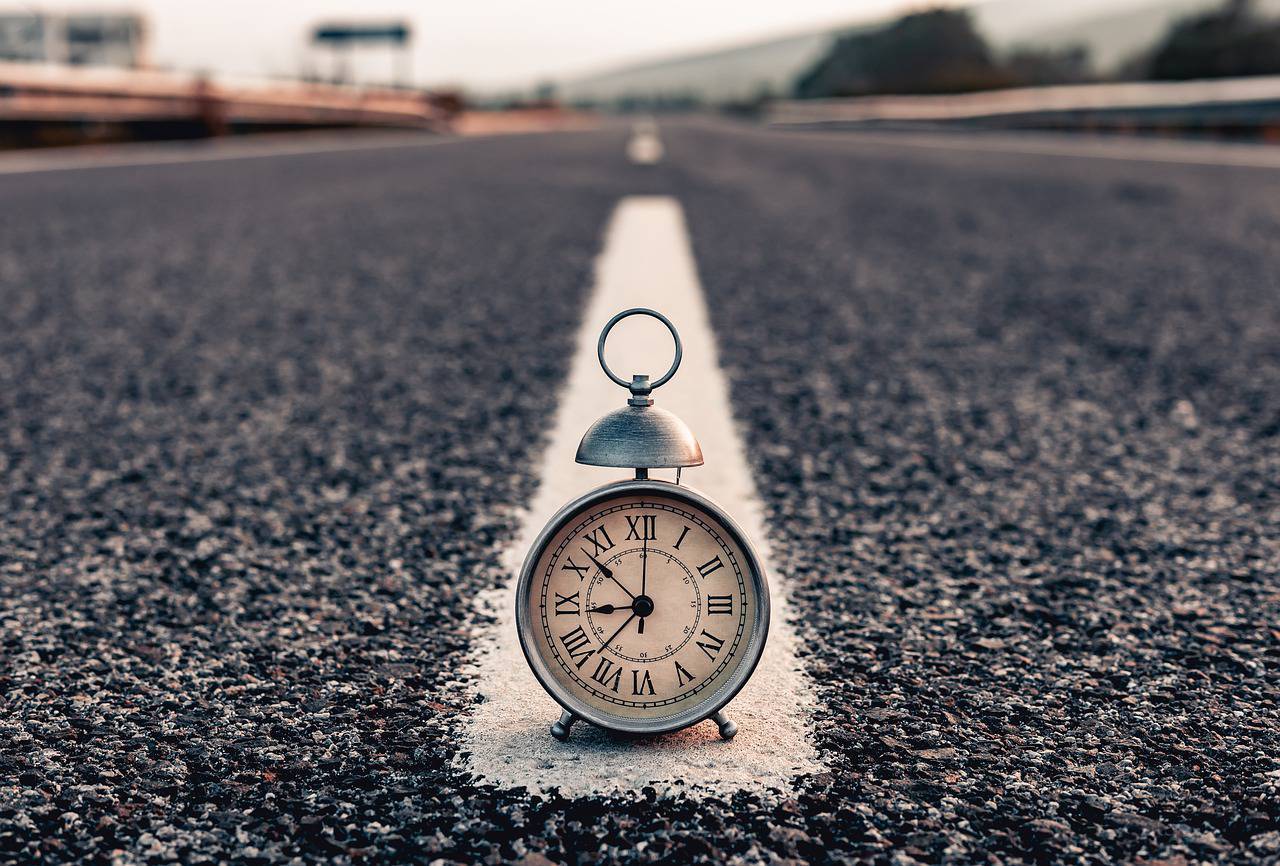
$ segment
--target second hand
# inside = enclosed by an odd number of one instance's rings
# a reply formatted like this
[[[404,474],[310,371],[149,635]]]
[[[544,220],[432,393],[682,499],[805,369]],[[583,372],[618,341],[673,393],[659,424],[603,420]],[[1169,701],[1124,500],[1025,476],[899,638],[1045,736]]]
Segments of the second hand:
[[[641,596],[645,596],[647,587],[647,531],[643,540],[642,549],[642,577]],[[646,616],[641,616],[638,625],[638,634],[644,635]]]
[[[608,647],[611,643],[626,627],[632,620],[636,618],[636,614],[632,612],[631,616],[614,632],[609,639],[603,642],[602,647]]]

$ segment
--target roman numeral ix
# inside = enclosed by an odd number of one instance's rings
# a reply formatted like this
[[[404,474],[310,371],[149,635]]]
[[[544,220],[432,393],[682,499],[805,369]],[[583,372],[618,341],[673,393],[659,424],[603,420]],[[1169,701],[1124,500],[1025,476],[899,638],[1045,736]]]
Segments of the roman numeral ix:
[[[580,612],[580,593],[576,591],[570,595],[564,595],[555,591],[555,615],[578,615]]]
[[[640,671],[638,670],[632,670],[632,695],[642,695],[642,694],[655,695],[655,691],[649,670]]]

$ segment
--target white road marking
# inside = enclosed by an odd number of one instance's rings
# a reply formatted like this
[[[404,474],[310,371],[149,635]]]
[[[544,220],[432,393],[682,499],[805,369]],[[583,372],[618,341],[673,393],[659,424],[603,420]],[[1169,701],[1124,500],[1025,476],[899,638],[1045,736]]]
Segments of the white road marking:
[[[633,127],[632,134],[627,145],[627,156],[633,163],[641,165],[652,165],[660,162],[664,155],[665,150],[658,133],[657,125],[651,118],[637,122]]]
[[[670,197],[631,197],[621,201],[608,227],[604,252],[597,261],[595,289],[578,336],[571,372],[560,393],[562,402],[540,466],[540,489],[523,519],[519,538],[505,553],[506,583],[477,601],[482,613],[496,617],[496,624],[482,629],[470,675],[483,699],[467,722],[459,766],[495,785],[543,793],[558,788],[565,796],[634,791],[651,784],[664,793],[788,790],[795,775],[821,770],[808,725],[814,698],[811,685],[796,657],[796,636],[788,609],[785,576],[772,568],[762,509],[730,406],[727,379],[720,368],[680,204]],[[514,631],[514,593],[519,566],[536,533],[563,503],[591,487],[632,475],[624,470],[584,467],[573,462],[580,436],[597,417],[625,403],[626,391],[606,380],[595,357],[599,330],[612,314],[633,306],[649,306],[668,315],[680,331],[685,349],[683,365],[673,380],[654,394],[656,403],[682,416],[702,443],[707,465],[684,472],[684,479],[727,507],[759,548],[771,581],[773,612],[770,636],[760,665],[748,685],[725,709],[741,730],[732,742],[721,741],[711,721],[662,738],[619,740],[580,721],[566,744],[554,741],[547,730],[560,711],[530,672]],[[671,343],[660,324],[646,317],[624,320],[609,338],[608,361],[626,378],[632,373],[661,374],[669,364]]]
[[[416,132],[343,132],[270,134],[251,138],[154,143],[137,143],[16,152],[0,155],[0,175],[24,174],[83,169],[148,166],[234,160],[308,154],[433,146],[466,139]]]

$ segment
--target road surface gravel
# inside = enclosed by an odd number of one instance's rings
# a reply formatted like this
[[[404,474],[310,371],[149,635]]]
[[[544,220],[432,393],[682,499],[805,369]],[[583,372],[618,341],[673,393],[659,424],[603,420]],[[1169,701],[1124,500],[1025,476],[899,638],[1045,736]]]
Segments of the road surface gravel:
[[[625,160],[626,128],[397,150],[3,176],[0,239],[0,861],[17,862],[657,862],[1274,862],[1280,855],[1280,399],[1280,174],[1264,169],[1200,167],[917,149],[703,123],[663,124],[664,162],[638,167]],[[459,676],[472,636],[471,597],[500,583],[499,554],[527,500],[608,214],[622,194],[674,194],[686,208],[698,265],[781,567],[789,573],[808,671],[820,688],[814,735],[826,769],[770,796],[560,798],[475,786],[456,770],[454,736],[469,709]]]

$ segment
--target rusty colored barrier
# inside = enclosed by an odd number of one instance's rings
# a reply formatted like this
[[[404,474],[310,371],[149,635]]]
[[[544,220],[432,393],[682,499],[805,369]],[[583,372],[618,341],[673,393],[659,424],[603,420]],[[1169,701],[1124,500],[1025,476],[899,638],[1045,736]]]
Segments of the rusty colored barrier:
[[[143,138],[199,137],[253,131],[337,127],[368,127],[445,130],[456,108],[451,96],[415,90],[361,88],[290,82],[220,82],[152,71],[89,69],[24,64],[0,63],[0,146],[52,144]]]

